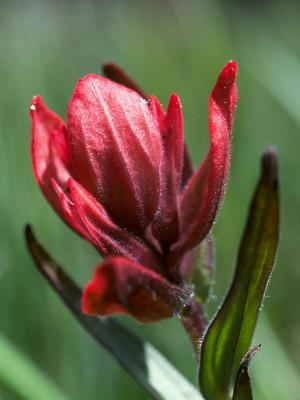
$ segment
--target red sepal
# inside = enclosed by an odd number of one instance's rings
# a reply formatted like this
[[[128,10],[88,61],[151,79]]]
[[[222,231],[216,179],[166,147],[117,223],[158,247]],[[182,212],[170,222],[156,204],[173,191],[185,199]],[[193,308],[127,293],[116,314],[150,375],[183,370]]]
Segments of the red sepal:
[[[70,178],[68,182],[68,194],[62,191],[54,181],[53,185],[60,197],[61,205],[69,225],[88,240],[93,243],[101,255],[105,257],[111,255],[122,255],[141,262],[148,266],[161,272],[159,267],[159,263],[156,257],[150,248],[144,243],[125,230],[117,226],[110,218],[99,202],[74,179]]]
[[[162,106],[160,102],[155,96],[151,96],[149,102],[149,107],[153,117],[155,120],[160,133],[164,132],[165,128],[165,117],[166,115]]]
[[[181,189],[182,191],[185,185],[193,174],[194,170],[192,161],[189,150],[186,144],[186,142],[184,146],[183,166],[182,171],[181,185]]]
[[[70,150],[70,156],[72,160],[72,175],[89,191],[98,199],[118,225],[142,236],[146,227],[152,220],[158,206],[159,196],[162,150],[160,134],[146,102],[136,92],[102,77],[95,75],[88,75],[78,82],[68,109],[68,130]]]
[[[159,210],[154,223],[153,230],[155,237],[164,245],[172,243],[177,240],[179,233],[178,206],[177,202],[182,180],[183,154],[184,145],[183,134],[183,119],[181,103],[179,98],[175,93],[170,98],[166,115],[164,115],[161,110],[158,103],[155,98],[151,98],[150,107],[155,114],[160,127],[162,138],[164,154],[162,167],[163,175],[161,179],[162,185]]]
[[[227,182],[230,158],[230,151],[231,133],[237,99],[237,93],[236,78],[238,69],[236,62],[230,61],[223,69],[213,90],[209,102],[209,127],[211,144],[210,149],[204,161],[200,167],[189,180],[182,193],[180,201],[180,216],[182,236],[180,240],[173,248],[173,253],[178,253],[193,247],[203,240],[210,230],[216,217],[223,195]]]
[[[70,175],[68,170],[69,166],[69,161],[66,136],[66,129],[63,120],[56,114],[47,108],[39,95],[33,98],[30,109],[30,113],[32,125],[32,136],[31,151],[33,168],[35,177],[43,193],[53,208],[63,217],[63,213],[60,204],[51,184],[52,177],[58,182],[60,186],[65,187],[67,181]]]
[[[93,278],[88,284],[85,289],[82,301],[82,308],[85,313],[92,315],[106,316],[116,314],[126,314],[137,319],[142,322],[153,322],[168,318],[180,312],[184,306],[188,303],[191,297],[191,292],[187,289],[181,288],[171,284],[158,274],[152,271],[140,264],[123,257],[110,257],[103,264],[97,267]]]

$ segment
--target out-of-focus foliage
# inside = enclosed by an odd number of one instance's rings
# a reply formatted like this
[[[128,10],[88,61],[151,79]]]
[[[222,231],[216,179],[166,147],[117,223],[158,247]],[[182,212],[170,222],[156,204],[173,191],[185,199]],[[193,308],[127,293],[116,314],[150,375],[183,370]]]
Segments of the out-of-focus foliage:
[[[64,117],[76,80],[87,73],[100,71],[100,64],[109,59],[119,63],[150,93],[157,95],[165,105],[170,92],[175,91],[181,96],[185,117],[186,134],[195,162],[201,161],[208,145],[207,122],[207,101],[218,72],[229,58],[239,61],[239,87],[240,97],[234,132],[231,178],[220,217],[214,230],[217,251],[216,288],[208,306],[212,314],[220,302],[233,273],[238,244],[258,171],[261,150],[271,143],[278,147],[281,167],[282,229],[278,260],[255,340],[262,343],[262,350],[251,363],[254,391],[254,398],[280,400],[287,397],[295,400],[299,397],[300,345],[299,285],[300,279],[299,219],[297,213],[300,199],[299,188],[300,159],[298,154],[300,146],[300,80],[299,7],[293,1],[229,2],[211,0],[127,1],[34,1],[18,2],[13,0],[0,3],[0,80],[0,215],[1,219],[0,240],[0,296],[1,300],[0,329],[61,387],[69,398],[92,400],[101,394],[104,400],[116,399],[149,398],[79,327],[36,271],[26,251],[22,235],[24,223],[29,221],[34,225],[41,240],[79,283],[84,284],[89,278],[99,257],[92,248],[63,225],[42,197],[32,175],[30,160],[30,131],[28,108],[32,95],[41,93],[48,105]],[[196,383],[196,368],[188,339],[175,319],[158,324],[145,326],[125,321],[158,346],[187,377]],[[0,395],[8,399],[14,399],[0,384]],[[264,390],[269,381],[272,392]]]

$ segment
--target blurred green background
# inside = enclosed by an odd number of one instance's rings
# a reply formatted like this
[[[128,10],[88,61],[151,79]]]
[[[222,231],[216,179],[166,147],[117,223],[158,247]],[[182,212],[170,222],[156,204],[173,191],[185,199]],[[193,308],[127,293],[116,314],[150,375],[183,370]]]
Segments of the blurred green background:
[[[223,208],[214,230],[217,248],[216,288],[209,304],[210,313],[216,309],[232,277],[238,246],[251,194],[258,176],[260,153],[270,143],[279,149],[281,169],[282,211],[281,241],[277,262],[255,337],[255,343],[262,342],[262,350],[251,364],[256,400],[300,400],[300,315],[299,310],[300,290],[299,184],[300,162],[300,46],[299,7],[296,2],[262,1],[171,0],[167,1],[14,1],[0,2],[0,224],[0,333],[0,378],[0,399],[21,399],[9,383],[10,378],[17,385],[24,377],[13,353],[7,354],[7,338],[15,350],[26,356],[58,386],[68,399],[80,400],[145,399],[149,398],[121,369],[111,357],[82,330],[35,269],[24,245],[23,228],[26,222],[32,223],[39,238],[82,286],[90,277],[98,256],[91,246],[66,228],[45,201],[33,179],[30,157],[30,128],[28,109],[32,96],[40,92],[48,105],[63,117],[77,79],[87,73],[98,73],[102,62],[112,60],[122,65],[148,92],[157,95],[165,105],[169,95],[173,90],[181,96],[185,118],[185,132],[195,163],[199,163],[208,146],[207,127],[207,100],[219,71],[230,58],[239,62],[239,101],[234,132],[231,176]],[[144,327],[131,321],[126,322],[137,332],[150,340],[192,381],[196,382],[196,369],[190,343],[176,319]],[[33,399],[34,386],[38,384],[28,370],[28,399]],[[55,394],[47,398],[59,399]]]

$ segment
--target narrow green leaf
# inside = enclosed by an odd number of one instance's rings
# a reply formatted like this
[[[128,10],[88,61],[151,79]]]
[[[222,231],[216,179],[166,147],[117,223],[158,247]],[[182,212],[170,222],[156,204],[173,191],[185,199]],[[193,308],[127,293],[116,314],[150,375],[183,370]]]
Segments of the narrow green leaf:
[[[153,399],[162,400],[203,400],[197,389],[189,382],[151,345],[132,333],[127,328],[117,321],[111,318],[101,318],[90,317],[82,313],[80,305],[82,293],[80,289],[63,270],[49,255],[36,240],[31,229],[28,225],[25,232],[29,250],[39,270],[45,277],[61,298],[76,318],[92,337],[106,349],[133,378],[151,395]]]
[[[25,400],[67,400],[69,399],[29,358],[18,349],[4,336],[0,333],[0,384],[7,388],[10,393],[14,394],[17,398],[21,398]]]
[[[255,354],[261,349],[261,345],[256,345],[247,352],[242,361],[240,367],[238,371],[237,376],[234,387],[233,396],[233,400],[253,400],[253,397],[250,377],[248,371],[250,362]]]
[[[207,400],[218,400],[229,399],[232,386],[232,382],[236,375],[243,356],[249,350],[267,285],[274,265],[278,240],[279,228],[278,166],[276,153],[272,148],[263,153],[262,161],[261,174],[251,205],[248,220],[240,246],[236,270],[231,287],[221,307],[212,321],[204,338],[201,350],[201,359],[199,379],[202,393]]]

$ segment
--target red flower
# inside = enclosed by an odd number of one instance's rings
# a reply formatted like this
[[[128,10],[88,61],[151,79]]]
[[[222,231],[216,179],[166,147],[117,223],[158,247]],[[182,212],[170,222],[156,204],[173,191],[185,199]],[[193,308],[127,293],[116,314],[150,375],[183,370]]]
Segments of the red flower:
[[[83,297],[83,309],[87,314],[100,315],[125,313],[145,322],[167,318],[178,312],[191,300],[192,292],[184,282],[183,265],[186,275],[186,260],[189,253],[209,233],[218,211],[228,176],[231,132],[237,97],[236,81],[237,65],[232,60],[223,69],[209,99],[209,113],[210,149],[205,159],[196,172],[192,172],[188,154],[184,147],[182,109],[177,94],[172,94],[166,113],[155,96],[145,101],[140,90],[132,84],[131,89],[121,84],[97,75],[88,75],[78,82],[68,108],[67,123],[47,108],[39,96],[34,98],[31,107],[32,131],[32,159],[35,176],[45,196],[55,210],[69,226],[93,244],[105,260],[96,270],[93,278],[86,288]]]

